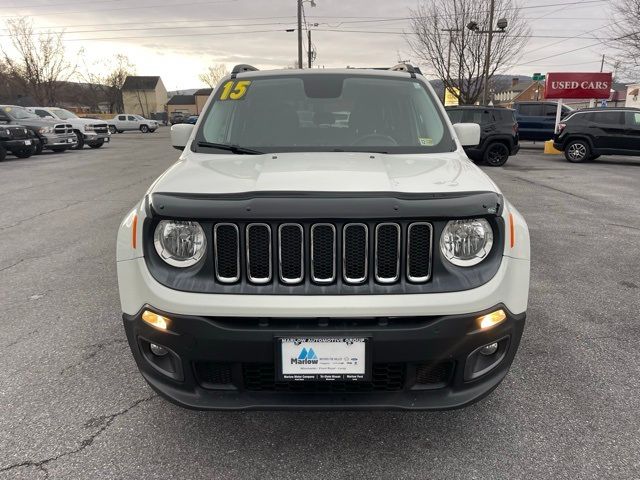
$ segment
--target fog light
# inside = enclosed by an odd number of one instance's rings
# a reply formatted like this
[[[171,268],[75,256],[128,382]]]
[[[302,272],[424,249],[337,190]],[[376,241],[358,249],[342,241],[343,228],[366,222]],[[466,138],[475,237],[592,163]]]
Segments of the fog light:
[[[488,314],[478,318],[481,330],[485,330],[495,326],[503,322],[506,318],[506,313],[501,309]]]
[[[169,318],[162,316],[150,311],[145,310],[142,315],[142,320],[150,325],[162,330],[167,330],[169,323]]]
[[[162,357],[168,354],[168,350],[165,348],[156,344],[152,343],[150,343],[150,349],[153,354],[159,357]],[[497,345],[496,343],[496,347],[497,349]]]
[[[484,346],[480,349],[480,354],[486,356],[490,356],[494,354],[498,349],[498,344],[499,343],[495,342]],[[154,346],[152,343],[152,347]],[[152,350],[153,352],[153,347]]]

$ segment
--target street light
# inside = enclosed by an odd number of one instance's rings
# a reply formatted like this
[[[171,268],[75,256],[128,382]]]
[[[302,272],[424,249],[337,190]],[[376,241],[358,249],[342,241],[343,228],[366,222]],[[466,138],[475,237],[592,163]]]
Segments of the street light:
[[[302,15],[303,3],[307,2],[310,3],[311,7],[316,7],[315,0],[297,0],[297,12],[298,34],[298,68],[303,69],[302,50]]]
[[[480,30],[477,22],[473,21],[468,23],[467,28],[471,31],[480,34],[486,34],[488,35],[484,69],[483,76],[483,93],[482,104],[487,105],[489,68],[490,62],[490,55],[493,36],[494,33],[506,33],[505,31],[508,25],[508,22],[506,18],[501,18],[498,20],[496,25],[498,29],[494,31],[493,27],[495,4],[495,0],[491,0],[489,20],[489,30]]]

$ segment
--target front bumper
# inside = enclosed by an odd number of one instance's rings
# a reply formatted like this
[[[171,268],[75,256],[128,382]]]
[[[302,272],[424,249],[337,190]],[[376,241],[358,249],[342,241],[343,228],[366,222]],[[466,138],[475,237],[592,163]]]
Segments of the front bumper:
[[[11,140],[7,140],[0,143],[2,147],[11,152],[23,150],[23,149],[33,147],[36,143],[31,139],[15,139]]]
[[[48,148],[67,147],[71,148],[77,145],[78,141],[75,134],[42,134],[42,138],[44,143],[44,148]]]
[[[188,315],[177,315],[148,306],[144,307],[171,318],[170,331],[160,331],[141,320],[142,310],[134,315],[123,315],[126,334],[135,359],[144,378],[158,392],[171,401],[185,407],[199,409],[447,409],[463,407],[481,399],[497,387],[507,373],[517,350],[524,327],[526,313],[513,314],[503,305],[496,305],[490,309],[469,314],[413,317],[309,318],[207,317]],[[277,382],[272,374],[276,360],[275,339],[282,336],[362,336],[369,337],[374,376],[371,382],[358,385],[348,384]],[[500,346],[492,368],[476,378],[470,379],[478,348],[496,341]],[[506,321],[486,331],[479,331],[477,317],[501,307],[507,314]],[[150,352],[149,342],[168,348],[171,353],[161,361]]]
[[[83,132],[85,143],[95,143],[102,142],[106,143],[110,141],[111,134],[107,131],[106,133],[100,132],[101,133],[91,132]]]

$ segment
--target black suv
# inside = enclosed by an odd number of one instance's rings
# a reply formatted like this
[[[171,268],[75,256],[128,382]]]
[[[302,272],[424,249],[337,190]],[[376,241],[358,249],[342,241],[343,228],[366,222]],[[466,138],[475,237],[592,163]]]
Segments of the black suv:
[[[2,125],[0,128],[0,161],[5,160],[8,151],[19,158],[28,158],[34,153],[35,147],[31,132],[26,127],[11,125]]]
[[[554,134],[557,109],[557,102],[549,101],[531,101],[527,102],[516,102],[513,107],[516,112],[516,117],[519,127],[520,140],[537,141],[544,141],[551,140]],[[574,111],[571,107],[562,104],[561,109],[561,118],[564,118]]]
[[[447,107],[446,110],[452,123],[478,123],[481,128],[481,137],[479,146],[463,147],[469,158],[477,162],[481,161],[490,166],[503,166],[511,155],[515,155],[519,149],[519,133],[514,110],[505,108],[473,106],[460,106],[458,107]]]
[[[602,154],[611,155],[619,155],[640,156],[640,109],[634,108],[593,108],[576,111],[562,121],[559,125],[559,133],[554,136],[554,148],[564,151],[567,160],[576,163],[596,159]]]

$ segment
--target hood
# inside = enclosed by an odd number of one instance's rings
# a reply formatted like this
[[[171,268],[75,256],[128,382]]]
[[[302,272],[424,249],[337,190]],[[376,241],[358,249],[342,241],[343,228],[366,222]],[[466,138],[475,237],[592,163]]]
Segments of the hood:
[[[16,120],[12,120],[12,123],[18,125],[22,125],[30,127],[38,127],[51,126],[62,123],[67,124],[68,122],[63,121],[55,119],[39,118],[31,118]]]
[[[279,191],[384,192],[429,193],[483,191],[500,192],[495,184],[461,152],[410,155],[374,154],[359,152],[314,152],[255,155],[220,155],[185,152],[179,161],[167,170],[150,188],[150,192],[217,194],[259,191]]]

